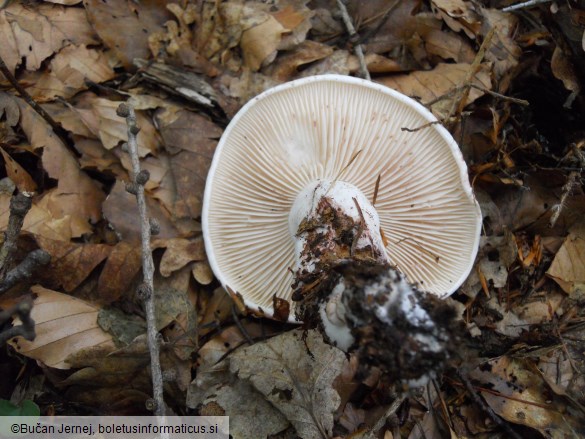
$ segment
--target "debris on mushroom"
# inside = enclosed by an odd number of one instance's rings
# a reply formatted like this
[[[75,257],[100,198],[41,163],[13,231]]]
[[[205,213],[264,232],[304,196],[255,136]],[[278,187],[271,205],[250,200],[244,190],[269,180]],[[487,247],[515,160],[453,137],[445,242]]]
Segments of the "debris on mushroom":
[[[345,350],[357,350],[365,363],[378,364],[379,360],[369,360],[370,350],[388,350],[393,335],[379,337],[371,335],[398,324],[408,342],[396,350],[398,365],[410,362],[403,356],[405,346],[419,350],[440,365],[449,354],[444,329],[433,327],[437,315],[426,296],[447,297],[459,287],[471,270],[478,247],[481,215],[468,181],[466,164],[454,139],[421,104],[395,91],[368,81],[337,75],[323,75],[290,82],[266,91],[246,104],[229,124],[218,146],[207,178],[202,217],[207,256],[214,273],[227,290],[241,298],[249,309],[267,316],[305,322],[308,326],[320,326],[330,342]],[[403,372],[402,382],[418,383],[420,376]],[[274,310],[275,303],[282,310],[283,301],[292,302],[286,313]],[[448,317],[442,328],[452,325]]]

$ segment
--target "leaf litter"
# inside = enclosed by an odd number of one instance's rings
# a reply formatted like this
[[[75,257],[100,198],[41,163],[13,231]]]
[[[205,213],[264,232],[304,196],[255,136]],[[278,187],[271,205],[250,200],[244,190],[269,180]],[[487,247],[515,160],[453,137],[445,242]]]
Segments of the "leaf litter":
[[[138,138],[143,165],[151,174],[145,190],[150,214],[161,228],[152,246],[157,267],[159,325],[164,338],[163,368],[175,377],[164,389],[176,413],[191,408],[202,414],[229,414],[233,437],[480,437],[573,437],[585,434],[583,304],[585,239],[582,218],[585,209],[582,176],[585,159],[583,79],[583,7],[577,3],[529,6],[515,13],[501,11],[510,1],[427,0],[346,2],[360,39],[350,40],[334,0],[146,2],[71,1],[52,2],[6,2],[0,8],[0,55],[8,71],[66,132],[58,133],[28,105],[6,76],[0,73],[0,145],[5,166],[0,194],[0,225],[6,230],[13,187],[35,194],[18,243],[23,254],[39,246],[52,254],[51,264],[35,276],[37,345],[12,340],[21,362],[29,358],[30,380],[46,376],[45,386],[59,386],[66,393],[42,389],[37,398],[42,408],[56,407],[65,414],[100,411],[113,414],[142,413],[149,395],[148,353],[141,323],[144,314],[134,292],[140,273],[138,215],[133,197],[124,190],[131,166],[121,144],[127,140],[125,122],[114,113],[121,100],[130,99],[136,107],[141,131]],[[228,121],[247,101],[271,86],[301,77],[325,73],[358,74],[360,67],[353,45],[362,44],[373,80],[401,91],[428,106],[445,124],[460,144],[485,221],[476,264],[465,284],[450,298],[467,329],[457,357],[423,396],[414,392],[384,424],[384,414],[396,398],[379,376],[355,377],[355,361],[321,341],[317,333],[292,330],[291,326],[249,316],[218,286],[203,250],[200,217],[205,180],[215,148]],[[42,328],[58,320],[64,349],[55,349],[44,337]],[[82,306],[89,332],[78,334],[72,312]],[[0,297],[3,308],[27,291],[26,284]],[[7,376],[17,390],[28,377]],[[16,361],[2,352],[1,367]],[[490,37],[485,53],[478,56],[482,42]]]

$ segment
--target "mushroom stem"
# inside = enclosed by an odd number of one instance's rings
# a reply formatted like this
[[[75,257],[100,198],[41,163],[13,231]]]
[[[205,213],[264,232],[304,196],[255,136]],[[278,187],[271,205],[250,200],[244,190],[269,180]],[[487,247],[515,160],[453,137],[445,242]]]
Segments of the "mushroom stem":
[[[297,318],[310,327],[319,327],[330,343],[347,352],[356,352],[365,374],[370,367],[379,367],[387,378],[410,387],[422,385],[428,381],[451,355],[450,335],[454,316],[447,304],[433,296],[422,293],[392,266],[387,256],[380,233],[379,219],[375,209],[356,187],[346,182],[321,180],[310,185],[297,196],[289,217],[289,228],[296,231],[297,264],[293,286],[293,300],[300,302],[297,308]]]

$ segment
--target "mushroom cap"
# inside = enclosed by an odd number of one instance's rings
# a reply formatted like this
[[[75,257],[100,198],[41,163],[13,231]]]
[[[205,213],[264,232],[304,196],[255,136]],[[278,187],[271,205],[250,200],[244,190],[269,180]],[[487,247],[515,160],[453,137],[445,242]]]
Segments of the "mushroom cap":
[[[356,185],[369,200],[373,199],[377,176],[381,176],[375,207],[387,242],[386,250],[391,262],[422,290],[444,297],[454,292],[470,273],[477,252],[481,223],[481,213],[468,180],[467,168],[457,143],[443,126],[434,123],[411,133],[401,128],[418,128],[436,120],[432,113],[412,99],[396,91],[372,82],[340,75],[322,75],[293,81],[270,89],[249,101],[236,115],[226,129],[217,147],[207,179],[202,214],[203,233],[209,262],[217,278],[228,291],[241,295],[247,307],[267,316],[273,316],[273,296],[291,300],[293,275],[289,269],[295,267],[295,242],[289,231],[289,213],[298,193],[317,179],[341,180]],[[295,321],[292,311],[288,320]]]

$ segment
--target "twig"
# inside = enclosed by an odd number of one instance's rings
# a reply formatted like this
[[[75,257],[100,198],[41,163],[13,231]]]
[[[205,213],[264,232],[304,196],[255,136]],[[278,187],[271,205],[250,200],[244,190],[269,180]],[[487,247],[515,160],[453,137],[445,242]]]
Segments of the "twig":
[[[146,314],[148,343],[150,354],[154,404],[153,411],[156,416],[163,416],[165,412],[165,405],[163,395],[163,379],[160,362],[159,350],[159,335],[156,325],[153,278],[154,274],[154,266],[150,243],[152,222],[149,221],[144,191],[144,187],[149,177],[148,171],[140,169],[137,147],[137,135],[140,130],[136,123],[136,115],[132,106],[122,103],[117,110],[118,116],[126,118],[128,129],[128,139],[127,148],[132,164],[132,174],[133,182],[127,185],[127,191],[136,195],[141,225],[142,266],[144,280],[138,289],[138,296],[144,300]]]
[[[0,71],[18,92],[28,105],[32,107],[51,127],[55,133],[67,147],[71,148],[67,132],[38,104],[18,82],[14,76],[9,70],[1,56],[0,57]]]
[[[254,342],[250,335],[243,326],[237,314],[237,312],[236,307],[234,303],[232,303],[231,308],[232,315],[234,322],[238,328],[242,335],[250,346],[254,344]]]
[[[488,414],[491,419],[498,425],[511,437],[515,439],[522,439],[522,437],[518,434],[492,410],[492,408],[487,405],[475,390],[466,373],[459,369],[456,369],[456,373],[463,383],[473,401]]]
[[[17,247],[17,240],[24,222],[25,217],[32,205],[32,198],[22,193],[17,194],[12,196],[10,202],[10,212],[8,224],[6,231],[4,233],[4,242],[0,251],[0,279],[4,279],[9,269],[9,264]]]
[[[37,249],[28,254],[22,262],[16,267],[8,272],[5,278],[0,283],[0,294],[5,292],[23,280],[30,279],[37,268],[50,262],[51,258],[50,254],[41,249]]]
[[[337,0],[337,3],[342,16],[342,18],[346,27],[352,43],[357,43],[355,46],[355,51],[359,61],[360,69],[360,74],[363,79],[371,80],[371,77],[367,67],[363,51],[362,45],[357,42],[359,42],[359,36],[356,31],[348,12],[346,7],[342,0]]]
[[[387,419],[396,414],[397,411],[402,404],[406,398],[405,396],[398,396],[392,403],[387,410],[383,416],[379,418],[375,425],[371,428],[370,432],[375,434],[377,432],[383,427],[387,420]]]
[[[548,227],[553,229],[555,225],[559,218],[563,208],[569,195],[573,189],[577,184],[580,173],[576,172],[571,172],[569,175],[565,184],[562,188],[563,192],[559,201],[559,203],[557,203],[551,207],[552,215],[549,221]]]
[[[0,327],[14,315],[18,315],[22,323],[21,325],[11,327],[5,331],[0,333],[0,346],[2,346],[10,339],[17,336],[21,336],[28,340],[33,340],[36,335],[35,333],[34,320],[29,316],[32,309],[32,300],[24,300],[13,307],[5,311],[0,311]]]
[[[505,7],[500,10],[503,12],[509,12],[538,5],[539,4],[547,3],[553,1],[551,0],[530,0],[525,2],[519,3]]]

